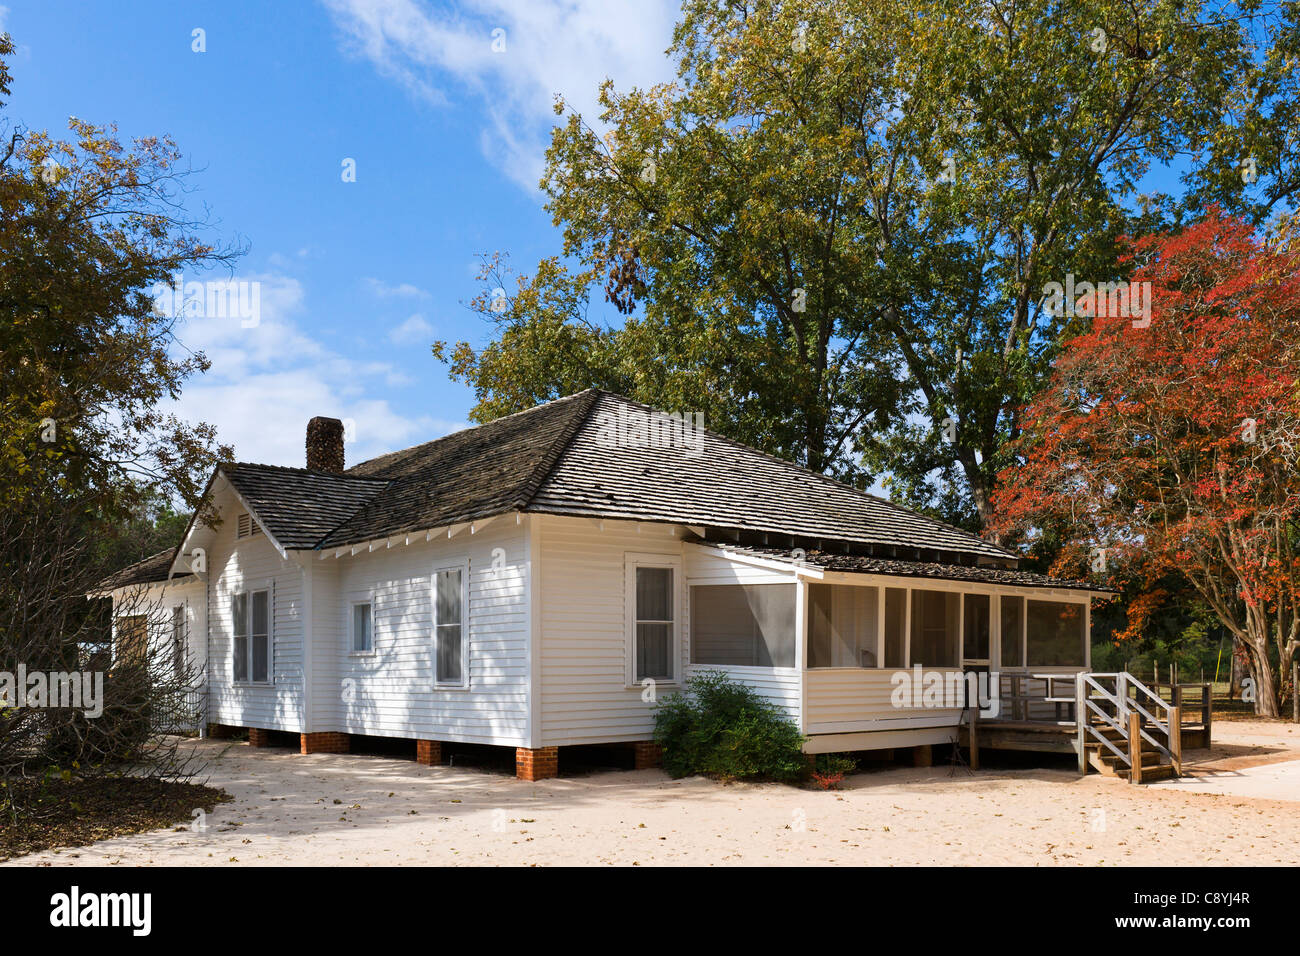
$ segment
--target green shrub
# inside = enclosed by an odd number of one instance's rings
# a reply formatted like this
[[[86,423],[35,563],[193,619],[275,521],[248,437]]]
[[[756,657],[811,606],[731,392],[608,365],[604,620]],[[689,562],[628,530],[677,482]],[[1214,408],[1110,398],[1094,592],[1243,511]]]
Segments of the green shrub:
[[[706,671],[688,680],[685,693],[675,693],[657,704],[655,738],[663,750],[663,767],[674,779],[698,773],[723,779],[767,779],[790,783],[807,778],[809,767],[801,748],[805,740],[794,723],[748,686],[734,683],[720,672]]]

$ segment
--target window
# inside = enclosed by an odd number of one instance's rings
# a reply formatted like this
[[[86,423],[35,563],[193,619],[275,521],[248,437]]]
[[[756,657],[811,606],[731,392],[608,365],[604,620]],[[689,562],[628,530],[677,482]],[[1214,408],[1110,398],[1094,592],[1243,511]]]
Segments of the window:
[[[906,608],[907,590],[888,588],[885,593],[885,657],[884,666],[890,668],[903,668],[907,666],[906,653]]]
[[[990,661],[990,599],[987,594],[964,594],[964,606],[963,650],[962,655],[964,660],[979,661]]]
[[[270,678],[269,591],[263,589],[236,593],[232,598],[232,619],[234,639],[234,681],[239,682],[268,683]]]
[[[437,684],[452,686],[467,686],[464,613],[466,569],[462,566],[437,570],[434,575],[435,680]]]
[[[237,519],[236,535],[238,539],[249,537],[260,533],[261,529],[257,522],[252,519],[250,513],[241,513]]]
[[[961,596],[958,592],[912,591],[911,654],[912,663],[930,667],[959,667],[959,632]]]
[[[676,661],[679,657],[677,620],[679,601],[677,594],[678,562],[659,556],[650,555],[640,556],[629,555],[627,559],[627,600],[629,655],[629,679],[636,684],[647,679],[670,681],[675,679]]]
[[[117,644],[115,658],[115,663],[145,664],[147,660],[147,617],[143,615],[118,617],[116,623],[116,636]]]
[[[691,587],[692,641],[692,659],[695,663],[728,666],[795,667],[795,584],[775,584],[771,585],[720,585]],[[672,620],[670,616],[664,620],[638,619],[638,643],[643,650],[654,651],[638,661],[651,669],[670,670]],[[638,572],[652,572],[644,577],[657,590],[644,610],[658,614],[661,609],[671,609],[671,569],[639,568]]]
[[[368,602],[356,602],[352,604],[351,638],[351,649],[355,654],[373,651],[372,623],[372,604]]]
[[[878,592],[877,588],[840,585],[811,584],[809,588],[809,647],[808,664],[809,668],[832,667],[876,667],[878,663]]]
[[[171,623],[171,633],[174,674],[179,681],[184,678],[186,661],[185,622],[185,606],[177,605],[172,608]]]
[[[1024,609],[1025,601],[1024,597],[1002,596],[1001,601],[1001,661],[1003,667],[1024,667]]]
[[[1086,608],[1085,604],[1028,600],[1027,605],[1027,666],[1039,666],[1084,665],[1087,659],[1085,616]]]

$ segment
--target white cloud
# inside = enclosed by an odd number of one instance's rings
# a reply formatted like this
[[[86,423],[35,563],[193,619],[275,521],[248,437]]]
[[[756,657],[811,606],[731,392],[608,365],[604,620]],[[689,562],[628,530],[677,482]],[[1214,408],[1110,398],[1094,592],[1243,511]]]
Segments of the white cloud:
[[[374,296],[382,299],[391,298],[428,298],[430,293],[410,283],[400,283],[394,286],[376,278],[366,278],[364,281]]]
[[[598,126],[598,86],[609,76],[620,90],[672,80],[673,68],[665,54],[679,6],[671,0],[616,2],[609,0],[460,0],[433,4],[415,0],[323,0],[343,33],[346,47],[371,62],[380,73],[395,80],[414,95],[440,106],[451,102],[444,87],[459,86],[476,94],[487,121],[480,138],[483,154],[529,192],[535,190],[544,167],[544,153],[556,118],[551,109],[557,93],[594,126]],[[504,51],[493,52],[493,33],[504,29]]]
[[[417,313],[412,315],[401,324],[393,328],[388,335],[389,340],[396,344],[412,344],[430,341],[434,331],[433,326],[421,315]]]
[[[330,349],[303,330],[295,320],[304,307],[304,289],[295,278],[277,274],[254,274],[235,277],[235,281],[260,282],[260,316],[256,327],[244,328],[238,318],[189,317],[176,329],[180,348],[204,352],[211,361],[209,372],[189,379],[173,409],[185,420],[214,423],[221,441],[233,445],[239,460],[299,467],[303,466],[306,422],[318,414],[354,422],[355,433],[345,451],[349,464],[437,437],[466,426],[462,423],[427,416],[409,417],[396,412],[388,400],[374,396],[375,389],[408,383],[411,379],[387,361],[355,359]]]

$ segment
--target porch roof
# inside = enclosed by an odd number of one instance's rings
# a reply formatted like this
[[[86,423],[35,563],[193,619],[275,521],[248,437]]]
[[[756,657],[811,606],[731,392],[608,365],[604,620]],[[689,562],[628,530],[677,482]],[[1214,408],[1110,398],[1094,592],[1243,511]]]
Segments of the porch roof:
[[[984,565],[964,565],[904,560],[834,553],[820,550],[807,550],[802,559],[797,559],[790,550],[741,545],[707,539],[702,544],[734,555],[747,555],[797,566],[811,567],[826,571],[920,578],[958,582],[969,582],[1033,588],[1078,590],[1102,594],[1117,594],[1115,589],[1093,582],[1053,577],[1038,573]]]

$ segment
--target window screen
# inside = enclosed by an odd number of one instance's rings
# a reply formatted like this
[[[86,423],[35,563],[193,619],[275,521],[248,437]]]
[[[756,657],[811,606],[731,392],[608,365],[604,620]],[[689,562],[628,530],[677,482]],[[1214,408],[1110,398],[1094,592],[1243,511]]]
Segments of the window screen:
[[[809,667],[876,667],[878,663],[878,589],[871,587],[813,584],[809,588],[810,615],[809,620]]]
[[[696,586],[691,589],[692,625],[692,659],[693,663],[732,666],[795,667],[795,586],[791,584],[767,585],[720,585]]]

